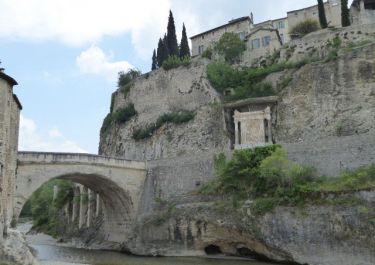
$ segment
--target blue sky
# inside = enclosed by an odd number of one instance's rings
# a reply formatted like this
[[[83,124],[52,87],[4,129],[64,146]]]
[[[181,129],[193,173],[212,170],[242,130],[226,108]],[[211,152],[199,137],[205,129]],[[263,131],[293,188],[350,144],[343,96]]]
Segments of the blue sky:
[[[230,1],[226,0],[209,1],[197,0],[186,1],[178,0],[133,0],[0,0],[0,60],[7,73],[16,79],[20,85],[14,88],[23,105],[20,133],[20,150],[75,152],[97,153],[99,138],[99,132],[103,119],[109,110],[111,93],[116,89],[116,77],[118,71],[135,67],[146,73],[150,69],[152,50],[157,45],[158,37],[165,33],[169,8],[174,12],[179,38],[182,22],[185,22],[189,36],[225,23],[230,19],[247,15],[253,12],[256,22],[286,16],[287,11],[315,4],[316,0],[267,0],[263,1],[247,0]]]

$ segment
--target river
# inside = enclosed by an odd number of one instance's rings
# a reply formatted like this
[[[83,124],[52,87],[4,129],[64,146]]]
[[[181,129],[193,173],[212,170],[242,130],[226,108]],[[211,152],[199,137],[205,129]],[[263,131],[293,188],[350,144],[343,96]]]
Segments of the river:
[[[69,247],[59,244],[50,236],[43,234],[26,234],[31,228],[31,223],[23,223],[18,226],[18,229],[26,235],[26,240],[32,248],[36,250],[38,260],[44,265],[77,265],[81,264],[98,265],[194,265],[271,265],[271,263],[264,263],[255,261],[227,259],[207,258],[175,257],[139,257],[110,251],[88,250]]]

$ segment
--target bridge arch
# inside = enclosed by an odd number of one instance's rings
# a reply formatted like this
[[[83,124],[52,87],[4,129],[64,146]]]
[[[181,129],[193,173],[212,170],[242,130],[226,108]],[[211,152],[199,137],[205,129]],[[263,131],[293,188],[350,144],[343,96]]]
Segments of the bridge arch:
[[[146,176],[145,163],[107,157],[85,154],[55,153],[27,152],[19,152],[18,157],[18,161],[16,185],[16,192],[14,204],[14,212],[17,219],[25,203],[36,190],[48,181],[55,178],[69,180],[75,183],[81,184],[99,195],[103,203],[104,222],[101,233],[102,239],[109,242],[120,243],[124,242],[126,238],[132,235],[135,219],[142,193],[144,182]]]

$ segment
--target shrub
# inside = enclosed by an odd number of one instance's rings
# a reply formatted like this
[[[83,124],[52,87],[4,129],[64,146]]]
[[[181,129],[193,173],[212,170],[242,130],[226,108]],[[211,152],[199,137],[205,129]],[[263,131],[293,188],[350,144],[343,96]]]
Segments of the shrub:
[[[215,49],[218,53],[219,54],[223,56],[226,62],[233,63],[239,59],[242,54],[246,49],[246,45],[244,41],[241,40],[237,33],[230,33],[228,32],[223,34],[219,41],[215,44]]]
[[[169,56],[163,63],[162,66],[164,70],[168,70],[179,67],[180,66],[186,66],[190,65],[191,61],[191,57],[187,56],[181,58],[175,55],[171,55],[173,56]]]
[[[179,111],[181,112],[169,113],[164,114],[157,119],[156,123],[150,125],[145,128],[143,128],[137,129],[133,131],[133,139],[138,140],[140,140],[148,138],[152,136],[154,132],[164,125],[165,123],[169,123],[180,124],[185,123],[195,118],[195,114],[194,112],[186,111]]]
[[[119,109],[114,113],[113,114],[113,120],[117,122],[118,123],[124,123],[128,121],[134,116],[137,114],[133,103],[131,103],[124,108]]]
[[[292,38],[300,38],[312,32],[319,30],[319,25],[317,21],[312,19],[306,19],[295,26],[291,29],[290,34]]]
[[[216,63],[212,63],[207,66],[207,76],[211,84],[219,93],[223,93],[225,89],[229,88],[233,88],[237,86],[241,81],[241,72],[238,71],[233,68],[228,64],[223,62],[214,62]]]
[[[137,114],[133,103],[130,103],[129,105],[124,108],[119,109],[115,112],[114,113],[112,112],[107,115],[103,121],[102,127],[101,130],[101,134],[105,133],[111,126],[114,123],[112,122],[121,123],[119,124],[124,123],[128,121],[134,116]]]
[[[120,88],[130,83],[140,76],[141,74],[142,73],[138,70],[134,69],[130,69],[128,72],[124,72],[122,71],[118,73],[118,87]]]
[[[206,48],[202,54],[202,57],[205,58],[210,59],[211,61],[213,54],[213,49],[211,47],[207,47],[209,48]]]

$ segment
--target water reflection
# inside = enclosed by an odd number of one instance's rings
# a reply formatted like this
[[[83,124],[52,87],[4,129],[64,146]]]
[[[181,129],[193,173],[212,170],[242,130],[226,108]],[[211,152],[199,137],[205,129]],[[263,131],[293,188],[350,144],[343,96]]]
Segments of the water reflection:
[[[78,249],[58,246],[38,245],[31,246],[38,251],[38,259],[42,261],[56,261],[76,263],[81,263],[97,265],[194,265],[261,265],[266,265],[271,263],[263,263],[254,261],[240,260],[229,260],[207,259],[201,258],[179,257],[174,258],[168,257],[141,257],[131,256],[114,252]]]

